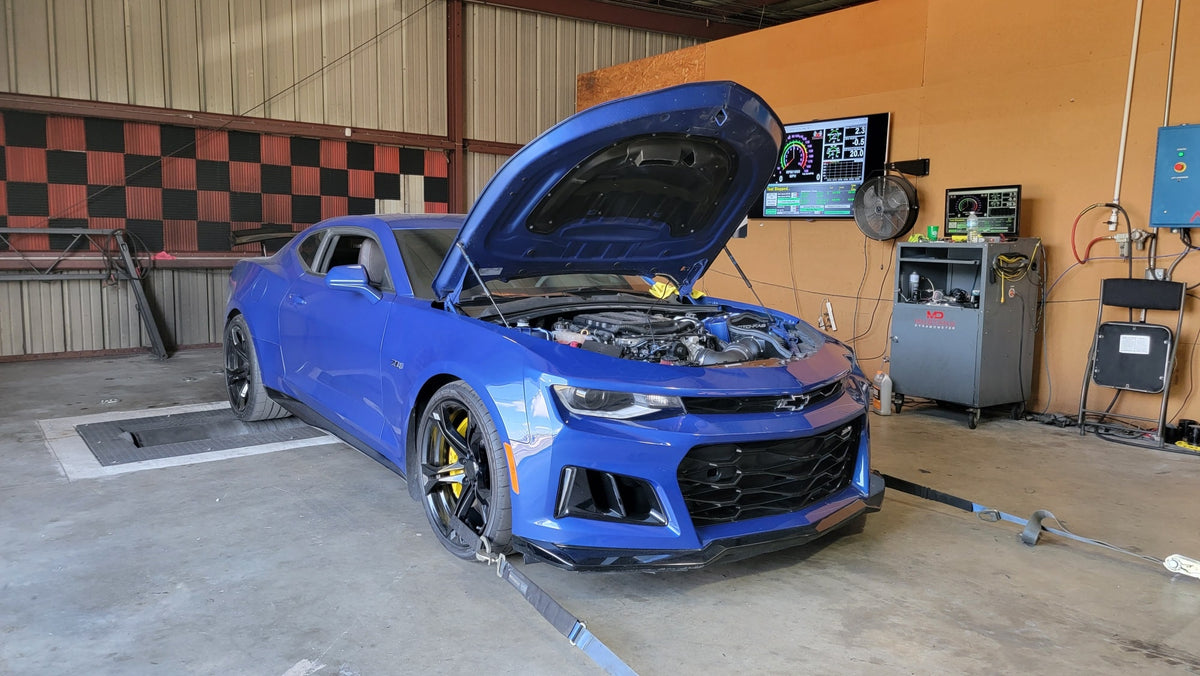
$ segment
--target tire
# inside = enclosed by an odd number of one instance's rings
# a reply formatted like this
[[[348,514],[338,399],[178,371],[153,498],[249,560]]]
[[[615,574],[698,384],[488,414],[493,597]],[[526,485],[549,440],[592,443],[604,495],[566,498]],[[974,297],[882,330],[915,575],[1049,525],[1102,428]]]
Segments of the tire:
[[[232,411],[237,418],[244,421],[258,421],[281,418],[291,414],[269,398],[263,384],[258,360],[251,333],[242,315],[237,315],[226,324],[223,339],[227,393]]]
[[[511,534],[511,504],[509,470],[502,444],[494,422],[480,397],[465,383],[459,381],[446,384],[434,394],[422,414],[418,430],[416,451],[418,455],[420,490],[425,513],[435,534],[446,549],[459,558],[473,560],[480,543],[480,537],[487,537],[493,553],[510,552]]]

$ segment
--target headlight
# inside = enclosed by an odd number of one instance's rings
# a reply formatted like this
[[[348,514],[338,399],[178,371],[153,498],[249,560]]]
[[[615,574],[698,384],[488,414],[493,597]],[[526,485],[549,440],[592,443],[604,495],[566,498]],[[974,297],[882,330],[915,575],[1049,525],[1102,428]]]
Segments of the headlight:
[[[683,406],[680,397],[667,395],[630,393],[560,385],[554,385],[553,389],[556,396],[563,406],[573,413],[579,415],[616,419],[629,419],[654,414],[670,413],[674,414],[683,413]]]
[[[854,375],[849,375],[843,381],[845,390],[850,393],[855,402],[861,405],[868,405],[872,398],[871,383],[864,378]]]

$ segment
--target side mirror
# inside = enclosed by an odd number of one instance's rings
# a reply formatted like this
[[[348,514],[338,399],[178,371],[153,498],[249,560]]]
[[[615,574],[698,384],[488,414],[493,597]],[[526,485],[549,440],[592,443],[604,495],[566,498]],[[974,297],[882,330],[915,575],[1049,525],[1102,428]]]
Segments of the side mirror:
[[[331,289],[355,291],[367,297],[372,304],[379,302],[382,298],[382,294],[371,286],[364,267],[360,265],[341,265],[329,270],[325,278],[325,286]]]

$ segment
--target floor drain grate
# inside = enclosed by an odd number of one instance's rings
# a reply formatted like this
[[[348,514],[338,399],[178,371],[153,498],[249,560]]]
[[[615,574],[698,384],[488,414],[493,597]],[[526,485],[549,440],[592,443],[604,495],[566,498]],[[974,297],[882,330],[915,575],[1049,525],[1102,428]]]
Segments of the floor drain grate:
[[[282,442],[325,436],[325,432],[309,426],[295,417],[248,423],[237,420],[229,409],[210,410],[76,425],[76,430],[102,467]]]

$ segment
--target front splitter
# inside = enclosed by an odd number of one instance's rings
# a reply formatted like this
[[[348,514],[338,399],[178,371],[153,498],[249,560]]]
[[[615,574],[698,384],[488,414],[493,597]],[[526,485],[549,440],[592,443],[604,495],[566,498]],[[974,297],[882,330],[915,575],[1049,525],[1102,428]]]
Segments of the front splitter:
[[[656,570],[683,570],[699,568],[718,562],[729,562],[801,545],[811,542],[841,528],[863,514],[877,511],[881,508],[884,492],[884,480],[873,472],[870,476],[870,490],[866,499],[858,499],[817,523],[786,529],[769,531],[715,540],[699,549],[658,550],[601,548],[565,546],[513,536],[513,548],[531,561],[544,562],[564,569],[577,571]]]

